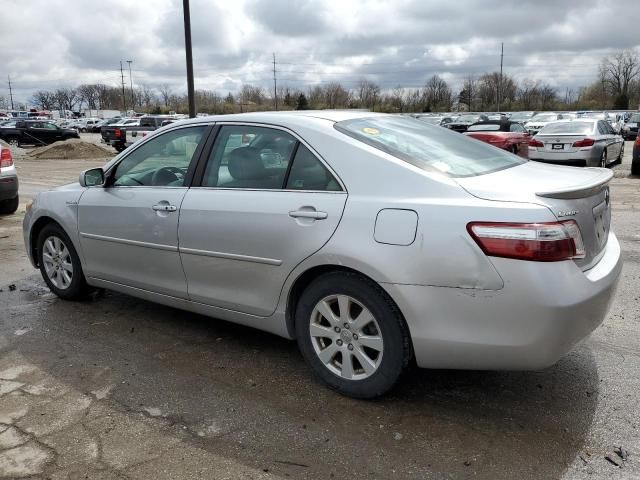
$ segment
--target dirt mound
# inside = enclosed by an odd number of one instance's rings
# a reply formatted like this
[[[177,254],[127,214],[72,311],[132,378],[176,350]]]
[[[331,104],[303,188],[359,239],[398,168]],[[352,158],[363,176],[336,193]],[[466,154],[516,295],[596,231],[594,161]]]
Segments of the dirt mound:
[[[36,148],[29,153],[29,156],[36,158],[57,159],[91,159],[108,158],[114,156],[113,152],[107,150],[97,145],[77,139],[70,139],[65,141],[57,142],[47,146]]]

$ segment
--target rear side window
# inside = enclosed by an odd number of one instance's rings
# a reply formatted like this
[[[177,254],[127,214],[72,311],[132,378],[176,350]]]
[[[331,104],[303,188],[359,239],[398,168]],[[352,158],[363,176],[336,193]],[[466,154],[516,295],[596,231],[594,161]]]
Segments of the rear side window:
[[[293,190],[333,191],[340,191],[341,189],[339,185],[328,170],[312,152],[308,148],[301,144],[299,144],[289,175],[287,182],[286,189]]]
[[[526,161],[506,152],[447,129],[425,123],[409,117],[391,116],[374,117],[354,119],[336,123],[334,127],[339,131],[360,141],[424,170],[440,172],[452,177],[467,177],[481,175],[520,165]]]

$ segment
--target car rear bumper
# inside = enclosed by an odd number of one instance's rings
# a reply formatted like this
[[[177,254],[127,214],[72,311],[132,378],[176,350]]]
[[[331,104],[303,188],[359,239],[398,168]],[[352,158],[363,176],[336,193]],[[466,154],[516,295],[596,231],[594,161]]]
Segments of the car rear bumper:
[[[15,198],[18,194],[18,190],[19,184],[17,176],[10,175],[12,176],[0,176],[0,201],[9,200]]]
[[[600,162],[600,152],[603,150],[598,150],[594,148],[587,150],[580,150],[573,152],[565,152],[559,153],[529,149],[529,159],[540,162],[566,165],[589,166],[599,166]]]
[[[621,250],[615,235],[611,232],[603,258],[589,271],[583,272],[572,261],[545,263],[492,258],[494,264],[504,280],[505,287],[498,291],[388,284],[382,285],[396,302],[403,313],[408,324],[418,365],[427,368],[483,369],[490,370],[528,370],[544,368],[554,364],[603,322],[613,298],[622,267]]]

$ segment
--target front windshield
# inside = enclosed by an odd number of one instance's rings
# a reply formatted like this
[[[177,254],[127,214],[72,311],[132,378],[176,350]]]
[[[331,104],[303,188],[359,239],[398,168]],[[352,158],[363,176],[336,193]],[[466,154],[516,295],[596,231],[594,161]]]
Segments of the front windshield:
[[[559,122],[550,124],[544,127],[537,135],[551,135],[555,134],[570,135],[590,135],[593,131],[595,122],[587,121],[569,121],[565,122]]]
[[[375,148],[426,171],[436,171],[452,177],[465,177],[482,175],[522,164],[526,161],[509,153],[443,128],[431,125],[412,118],[391,116],[382,116],[341,121],[334,125],[337,130]]]
[[[629,122],[634,123],[640,123],[640,114],[636,114],[638,113],[634,114],[630,117]]]

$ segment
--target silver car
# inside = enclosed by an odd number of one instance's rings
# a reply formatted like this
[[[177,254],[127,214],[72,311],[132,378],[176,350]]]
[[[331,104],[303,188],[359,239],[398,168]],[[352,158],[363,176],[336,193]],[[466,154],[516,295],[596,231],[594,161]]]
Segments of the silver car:
[[[589,118],[579,118],[575,120],[555,122],[547,125],[533,138],[529,142],[529,158],[532,160],[578,166],[599,166],[604,168],[611,163],[621,161],[624,154],[624,141],[622,137],[614,132],[610,124],[605,120],[593,120]]]
[[[346,111],[259,113],[202,118],[174,123],[129,148],[101,169],[85,170],[77,183],[38,195],[24,217],[26,251],[51,290],[64,299],[76,299],[98,286],[179,308],[253,327],[297,341],[303,356],[318,377],[340,393],[361,398],[377,397],[391,388],[412,359],[421,367],[469,369],[539,369],[553,364],[605,319],[622,266],[620,247],[610,228],[609,170],[568,168],[529,162],[492,146],[410,117]]]
[[[18,209],[19,203],[18,187],[19,185],[17,173],[15,165],[13,161],[12,154],[8,144],[0,139],[0,214],[12,214]]]

